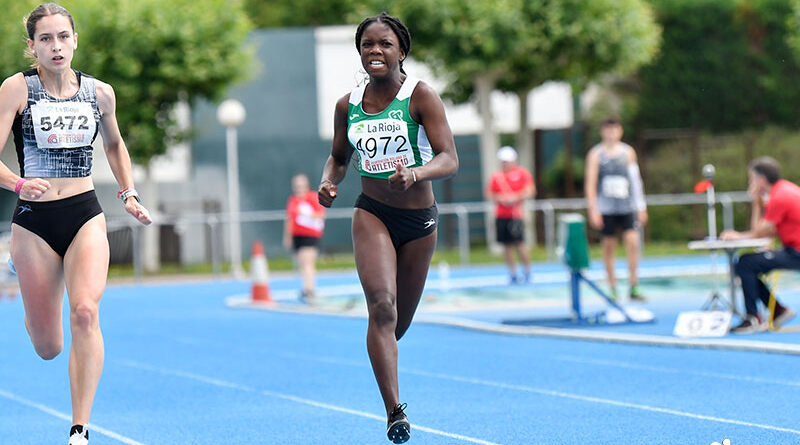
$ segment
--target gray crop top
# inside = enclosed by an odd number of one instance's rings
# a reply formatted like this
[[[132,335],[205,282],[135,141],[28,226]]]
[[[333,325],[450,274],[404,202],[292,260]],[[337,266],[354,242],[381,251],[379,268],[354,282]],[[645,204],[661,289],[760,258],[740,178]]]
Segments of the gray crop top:
[[[95,78],[75,70],[80,88],[73,97],[66,99],[58,99],[49,94],[43,86],[36,69],[23,72],[28,91],[27,105],[22,114],[16,116],[12,127],[13,131],[21,177],[85,177],[91,175],[92,165],[92,144],[96,137],[101,116],[97,103]]]

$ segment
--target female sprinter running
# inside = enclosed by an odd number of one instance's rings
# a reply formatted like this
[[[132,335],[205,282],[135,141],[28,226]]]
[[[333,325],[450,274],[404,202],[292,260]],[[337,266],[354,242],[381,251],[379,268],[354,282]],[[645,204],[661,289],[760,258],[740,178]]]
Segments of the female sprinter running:
[[[411,44],[409,30],[396,18],[383,13],[365,20],[356,28],[355,43],[364,69],[369,77],[368,82],[338,100],[335,111],[335,129],[331,153],[325,165],[319,190],[319,203],[329,207],[337,194],[337,184],[343,180],[352,154],[357,153],[357,165],[361,176],[362,192],[355,204],[352,227],[356,265],[368,307],[367,349],[388,417],[388,438],[396,444],[409,440],[410,425],[404,412],[405,404],[400,405],[397,372],[397,342],[408,329],[420,299],[436,241],[438,214],[430,180],[453,176],[459,167],[453,136],[446,118],[442,101],[430,86],[407,75],[401,66],[409,52]]]
[[[17,193],[19,197],[13,216],[11,231],[11,257],[18,276],[25,312],[25,325],[37,354],[47,361],[61,353],[63,344],[62,307],[65,287],[68,294],[72,340],[68,368],[72,401],[73,426],[70,432],[69,445],[88,445],[88,423],[95,393],[103,367],[104,347],[99,324],[98,306],[106,283],[109,259],[105,220],[90,176],[92,164],[92,143],[99,130],[110,165],[121,190],[119,194],[127,212],[144,224],[152,222],[148,212],[139,202],[134,187],[130,157],[120,134],[115,115],[115,96],[111,86],[70,68],[78,40],[71,14],[59,5],[49,3],[35,7],[26,20],[28,54],[35,58],[34,68],[7,78],[0,87],[0,149],[5,145],[9,130],[13,130],[20,170],[19,177],[0,162],[0,185]]]

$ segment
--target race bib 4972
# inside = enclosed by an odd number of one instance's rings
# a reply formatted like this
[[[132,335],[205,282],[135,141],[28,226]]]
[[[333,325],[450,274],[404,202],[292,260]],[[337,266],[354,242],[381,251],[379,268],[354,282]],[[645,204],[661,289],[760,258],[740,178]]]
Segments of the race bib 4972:
[[[41,101],[30,106],[34,133],[39,148],[53,149],[74,148],[90,145],[96,131],[96,122],[91,104],[83,102],[47,102]]]
[[[368,173],[383,173],[395,170],[398,163],[405,166],[412,166],[415,162],[414,156],[409,138],[407,125],[405,121],[394,119],[382,119],[378,120],[371,120],[354,123],[349,127],[349,139],[359,154],[361,169]]]

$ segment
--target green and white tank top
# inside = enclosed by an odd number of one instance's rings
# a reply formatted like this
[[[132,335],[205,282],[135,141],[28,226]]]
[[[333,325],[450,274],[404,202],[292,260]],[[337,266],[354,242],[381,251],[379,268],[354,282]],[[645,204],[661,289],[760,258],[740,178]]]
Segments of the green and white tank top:
[[[359,172],[363,176],[386,179],[395,172],[397,162],[409,168],[423,166],[433,158],[433,152],[423,126],[413,120],[409,111],[410,98],[419,80],[407,76],[397,95],[386,109],[376,114],[367,114],[361,107],[366,84],[356,88],[350,94],[348,113],[348,140],[357,154]]]

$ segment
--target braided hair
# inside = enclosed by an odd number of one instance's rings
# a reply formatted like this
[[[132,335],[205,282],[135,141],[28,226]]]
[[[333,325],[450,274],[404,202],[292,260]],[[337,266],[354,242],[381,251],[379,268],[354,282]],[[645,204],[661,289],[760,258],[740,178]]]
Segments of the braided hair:
[[[361,53],[360,45],[363,33],[370,24],[377,23],[383,23],[391,28],[398,38],[400,46],[407,58],[411,48],[411,39],[409,29],[396,17],[394,17],[385,12],[383,12],[375,16],[364,19],[358,26],[355,37],[355,44],[358,52]],[[400,69],[401,73],[406,74],[402,65],[404,59],[400,61]]]

